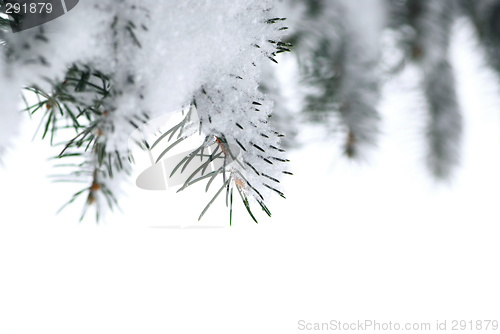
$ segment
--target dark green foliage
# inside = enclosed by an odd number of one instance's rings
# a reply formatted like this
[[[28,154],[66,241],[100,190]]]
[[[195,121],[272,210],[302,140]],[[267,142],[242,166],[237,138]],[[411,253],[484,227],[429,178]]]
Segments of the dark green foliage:
[[[449,179],[459,162],[462,133],[462,117],[458,103],[453,70],[449,63],[449,47],[451,36],[451,29],[457,14],[456,7],[457,1],[453,0],[436,1],[432,0],[388,0],[391,9],[390,22],[390,27],[399,33],[400,38],[399,43],[406,55],[405,62],[412,62],[422,68],[423,77],[422,84],[422,89],[427,102],[429,118],[425,135],[427,142],[427,165],[431,173],[436,179],[443,180]]]
[[[463,14],[467,16],[473,24],[476,30],[481,43],[485,50],[487,59],[492,68],[500,75],[500,1],[496,0],[483,0],[479,1],[475,0],[460,0],[461,9]]]
[[[342,132],[344,136],[344,154],[350,158],[357,158],[361,155],[360,150],[376,144],[379,131],[380,117],[375,107],[378,101],[380,78],[376,71],[377,63],[379,57],[377,49],[365,44],[358,24],[354,25],[342,1],[323,1],[289,0],[292,9],[306,7],[303,15],[294,22],[295,26],[294,33],[286,39],[295,46],[301,72],[303,87],[307,87],[303,112],[309,121],[325,125],[329,132]]]
[[[130,170],[127,164],[133,160],[131,156],[125,157],[119,152],[107,152],[104,131],[113,129],[105,126],[104,120],[111,111],[110,106],[113,96],[109,77],[98,71],[92,70],[88,67],[73,65],[67,72],[63,82],[52,82],[53,91],[49,94],[34,86],[25,88],[26,91],[36,94],[39,102],[24,109],[32,115],[39,110],[45,111],[39,127],[44,129],[42,139],[50,134],[50,144],[54,145],[53,141],[58,131],[63,131],[67,129],[74,129],[76,135],[66,143],[63,143],[64,147],[55,159],[71,159],[71,163],[55,165],[61,167],[72,167],[76,170],[67,175],[51,175],[55,178],[54,182],[62,182],[89,183],[90,185],[74,194],[71,200],[64,205],[61,210],[80,196],[86,195],[87,199],[81,219],[83,219],[88,206],[95,203],[99,206],[98,196],[102,196],[112,210],[118,203],[116,197],[106,185],[105,179],[114,177],[117,173],[122,172],[129,174]],[[99,221],[101,207],[97,207],[95,220]],[[83,162],[75,163],[75,158]]]

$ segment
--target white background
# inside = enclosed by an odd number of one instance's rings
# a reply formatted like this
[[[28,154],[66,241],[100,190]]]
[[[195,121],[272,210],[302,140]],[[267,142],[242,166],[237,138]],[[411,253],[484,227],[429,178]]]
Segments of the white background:
[[[425,121],[411,68],[385,87],[380,109],[384,117],[384,128],[379,146],[365,164],[350,163],[341,157],[335,143],[324,140],[313,127],[305,127],[300,139],[306,144],[299,150],[290,152],[294,175],[285,180],[287,200],[276,197],[269,206],[274,217],[268,218],[256,209],[259,226],[251,220],[237,196],[233,214],[233,226],[229,228],[229,211],[220,197],[199,223],[196,219],[210,198],[201,196],[203,186],[180,193],[145,191],[129,185],[121,202],[125,214],[117,213],[97,226],[91,217],[78,224],[82,203],[78,201],[55,217],[55,213],[81,185],[51,184],[47,176],[54,172],[47,158],[60,152],[38,138],[30,141],[39,120],[27,121],[0,174],[0,333],[298,333],[298,321],[314,322],[372,320],[383,322],[429,322],[459,320],[500,319],[499,225],[500,221],[500,97],[494,75],[484,68],[469,30],[459,25],[452,47],[452,60],[457,73],[459,96],[463,108],[465,129],[462,163],[451,186],[434,184],[423,167],[422,125]]]

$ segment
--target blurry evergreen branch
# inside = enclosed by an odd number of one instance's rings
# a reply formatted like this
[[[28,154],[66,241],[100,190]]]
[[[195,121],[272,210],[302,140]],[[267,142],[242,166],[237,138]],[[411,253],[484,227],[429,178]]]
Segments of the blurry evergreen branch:
[[[422,74],[421,90],[426,100],[428,119],[424,136],[427,144],[427,165],[432,176],[439,180],[448,180],[459,163],[463,128],[463,123],[455,86],[455,76],[449,60],[449,47],[453,25],[458,16],[465,16],[473,23],[490,65],[500,76],[500,0],[375,0],[371,1],[327,0],[281,0],[292,18],[293,33],[285,40],[294,44],[302,74],[302,86],[308,90],[305,96],[304,112],[312,122],[318,122],[336,130],[340,128],[345,135],[344,152],[350,158],[360,157],[362,147],[376,144],[379,131],[380,117],[376,109],[379,89],[386,76],[391,76],[401,71],[405,64],[412,63],[421,68]],[[395,67],[387,69],[382,66],[380,34],[374,33],[376,27],[365,19],[384,14],[382,29],[392,32],[398,48],[403,51],[404,56]],[[381,11],[368,13],[367,5],[379,4]]]
[[[468,17],[475,27],[480,41],[484,48],[490,65],[497,73],[500,77],[500,1],[496,0],[459,0],[459,3],[462,14]]]
[[[365,44],[362,25],[354,25],[352,19],[341,1],[303,0],[289,0],[290,5],[303,13],[294,23],[293,34],[286,40],[296,46],[302,74],[302,84],[308,88],[304,108],[311,122],[324,124],[333,131],[341,131],[345,134],[344,153],[351,158],[359,158],[364,148],[376,144],[379,131],[380,116],[376,108],[379,96],[379,78],[376,68],[379,51]]]
[[[428,107],[428,121],[426,133],[427,145],[427,163],[432,175],[439,179],[446,179],[450,177],[454,168],[459,162],[462,133],[462,118],[456,92],[454,74],[449,61],[449,47],[451,36],[451,29],[457,14],[457,1],[453,0],[436,1],[432,0],[389,0],[391,12],[389,18],[389,26],[400,33],[401,38],[399,42],[405,51],[407,61],[411,61],[421,67],[423,75],[422,88]]]

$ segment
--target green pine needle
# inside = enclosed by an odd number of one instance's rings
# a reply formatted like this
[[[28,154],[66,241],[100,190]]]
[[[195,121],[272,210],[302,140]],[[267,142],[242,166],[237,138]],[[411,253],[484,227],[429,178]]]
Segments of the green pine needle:
[[[251,211],[250,206],[248,200],[245,195],[244,196],[239,188],[239,186],[236,186],[236,187],[245,206],[248,212],[254,221],[258,224],[258,222]]]
[[[211,205],[219,195],[222,191],[229,183],[231,179],[231,176],[222,186],[215,195],[202,212],[199,217],[198,221],[200,221],[203,216]]]

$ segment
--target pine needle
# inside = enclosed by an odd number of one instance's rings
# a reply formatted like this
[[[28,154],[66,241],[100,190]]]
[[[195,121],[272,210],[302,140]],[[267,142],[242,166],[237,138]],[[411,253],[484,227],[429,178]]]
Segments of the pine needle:
[[[230,182],[231,178],[229,178],[222,186],[215,195],[202,212],[199,217],[198,221],[200,221],[203,216],[211,205],[219,195],[229,182]]]

